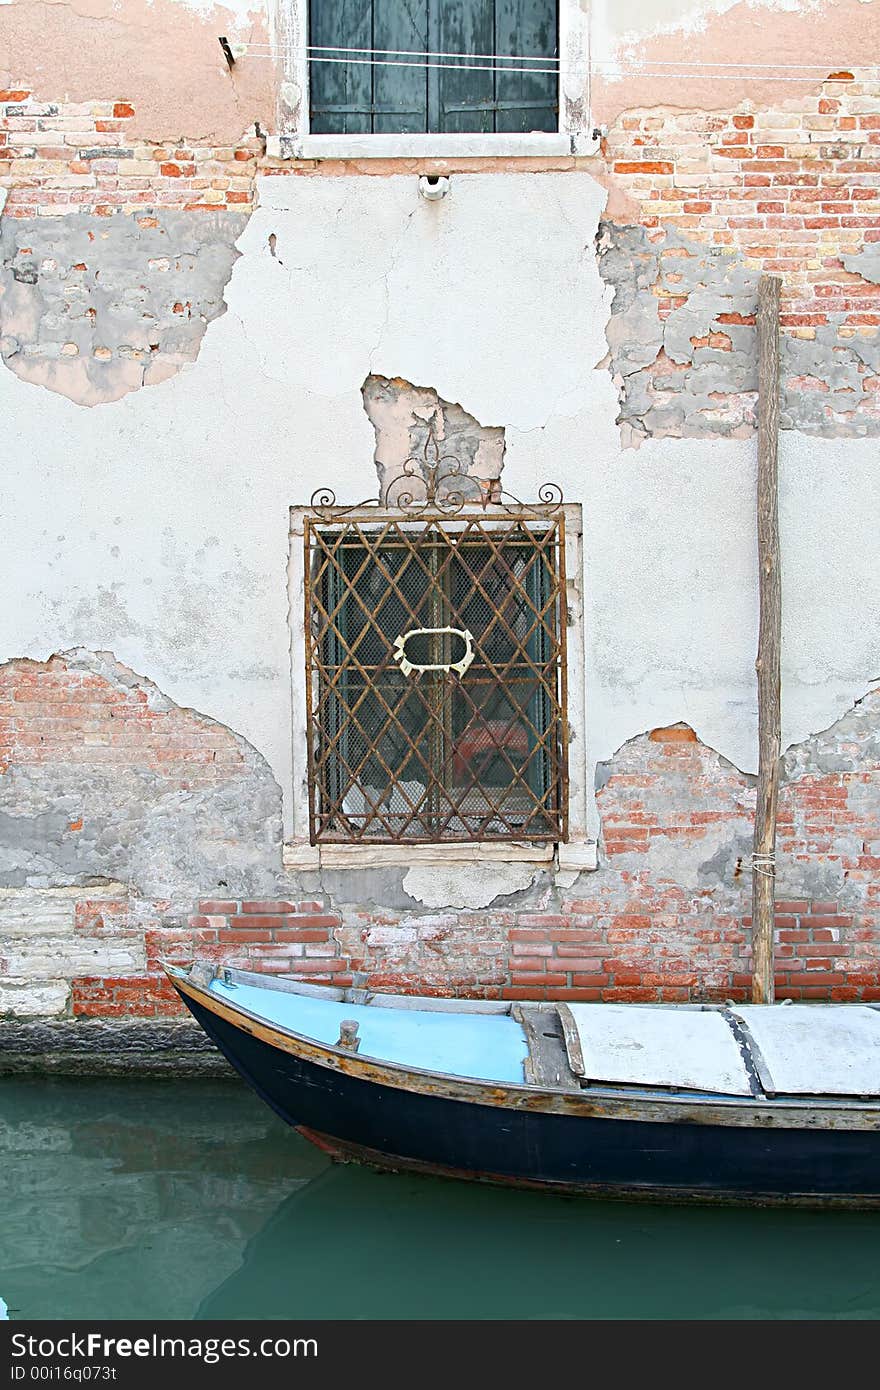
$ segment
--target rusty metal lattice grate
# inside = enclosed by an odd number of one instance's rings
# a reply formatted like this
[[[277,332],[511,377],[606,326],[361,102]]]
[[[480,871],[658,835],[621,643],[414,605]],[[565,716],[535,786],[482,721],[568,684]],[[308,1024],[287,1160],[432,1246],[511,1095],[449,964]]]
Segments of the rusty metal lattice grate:
[[[419,506],[415,515],[399,509],[337,508],[323,500],[305,520],[305,579],[310,820],[312,842],[449,842],[499,839],[556,840],[565,838],[567,797],[565,694],[564,513],[560,505],[468,508],[455,493],[455,508]]]

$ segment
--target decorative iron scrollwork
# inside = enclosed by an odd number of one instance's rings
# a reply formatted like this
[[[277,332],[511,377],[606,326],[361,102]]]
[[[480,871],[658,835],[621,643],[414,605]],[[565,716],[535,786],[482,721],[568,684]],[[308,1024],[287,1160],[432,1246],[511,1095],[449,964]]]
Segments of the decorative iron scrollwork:
[[[380,495],[351,505],[339,506],[333,488],[321,487],[312,494],[309,506],[324,520],[330,520],[364,510],[397,511],[416,516],[432,513],[450,516],[458,515],[468,503],[478,503],[484,510],[497,509],[514,516],[521,512],[542,511],[553,515],[563,504],[563,491],[556,483],[543,483],[538,490],[538,504],[524,502],[502,488],[499,480],[484,480],[469,473],[459,457],[443,450],[437,431],[436,418],[427,422],[426,435],[420,458],[413,454],[404,461],[400,471],[385,487]],[[474,485],[478,495],[469,495],[468,482]]]

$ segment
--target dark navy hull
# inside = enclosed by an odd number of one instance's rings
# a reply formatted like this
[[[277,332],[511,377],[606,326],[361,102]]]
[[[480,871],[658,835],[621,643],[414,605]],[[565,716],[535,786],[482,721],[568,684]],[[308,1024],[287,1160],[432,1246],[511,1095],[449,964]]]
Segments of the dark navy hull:
[[[240,1073],[280,1116],[330,1152],[391,1168],[413,1168],[466,1178],[587,1193],[672,1200],[709,1200],[867,1206],[880,1205],[880,1129],[776,1126],[608,1118],[463,1100],[435,1090],[412,1090],[348,1073],[263,1040],[184,993],[188,1008]]]

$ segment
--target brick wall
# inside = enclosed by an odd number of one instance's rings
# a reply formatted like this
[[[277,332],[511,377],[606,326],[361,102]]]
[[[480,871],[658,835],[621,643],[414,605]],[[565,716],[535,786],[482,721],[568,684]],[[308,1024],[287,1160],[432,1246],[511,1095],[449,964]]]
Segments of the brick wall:
[[[754,430],[755,380],[754,305],[757,277],[763,270],[780,274],[784,281],[782,426],[820,434],[880,434],[880,84],[872,70],[835,73],[811,95],[781,101],[777,109],[753,110],[748,102],[725,113],[662,108],[628,111],[614,123],[595,159],[272,161],[263,154],[264,140],[253,135],[222,149],[184,135],[173,144],[129,136],[135,108],[125,99],[78,103],[35,101],[26,88],[0,91],[0,187],[9,190],[4,217],[26,221],[80,213],[90,217],[135,217],[143,235],[164,233],[173,250],[180,233],[161,219],[190,212],[248,213],[255,203],[256,176],[391,175],[430,171],[587,170],[610,187],[609,223],[644,237],[644,247],[626,242],[614,281],[633,279],[613,308],[619,313],[634,294],[646,300],[638,325],[609,331],[610,367],[620,385],[624,443],[652,436],[745,436]],[[109,324],[55,342],[55,328],[3,359],[20,375],[92,405],[161,380],[196,355],[205,324],[222,311],[222,283],[169,285],[157,271],[168,254],[145,246],[145,264],[123,272],[159,291],[159,315],[169,340],[125,341],[122,368],[106,340]],[[53,299],[58,261],[76,303],[83,289],[80,277],[117,255],[118,246],[100,242],[95,251],[41,255],[50,268],[35,282]],[[12,338],[31,323],[70,317],[68,304],[19,307]],[[181,350],[179,324],[192,316],[198,328]],[[35,243],[28,235],[16,252],[19,261]],[[222,228],[217,239],[233,240],[239,229]],[[600,240],[600,269],[612,270]],[[625,344],[634,342],[637,361],[627,360]]]
[[[11,768],[18,778],[36,766],[101,768],[140,765],[184,791],[216,783],[245,760],[225,730],[151,694],[149,683],[115,684],[109,675],[86,665],[79,669],[65,657],[57,656],[44,663],[20,659],[0,666],[0,775]],[[83,816],[77,813],[68,818],[67,830],[71,836],[84,833]]]
[[[610,131],[603,148],[616,185],[636,203],[640,223],[650,229],[678,228],[694,239],[741,255],[749,269],[779,273],[784,277],[784,327],[800,338],[811,340],[816,326],[829,323],[829,313],[840,312],[853,330],[880,325],[880,284],[868,282],[844,265],[843,259],[880,240],[880,82],[839,73],[839,80],[829,79],[813,97],[799,99],[799,109],[749,111],[747,107],[724,114],[647,110],[624,115]],[[681,304],[675,292],[675,267],[670,264],[656,289],[662,318]]]
[[[611,313],[626,315],[625,323],[609,325],[610,365],[619,387],[624,442],[637,443],[642,436],[748,436],[754,430],[757,389],[754,313],[758,275],[767,271],[783,279],[781,426],[818,434],[869,435],[880,432],[880,87],[875,76],[839,72],[811,96],[756,111],[747,104],[723,114],[658,108],[627,113],[614,124],[603,144],[614,194],[599,247],[601,272],[618,290]]]
[[[106,217],[118,212],[136,212],[146,206],[192,210],[228,208],[246,210],[252,206],[256,163],[264,143],[255,137],[243,138],[237,145],[223,148],[204,145],[195,140],[176,143],[147,142],[126,135],[135,110],[126,100],[77,103],[36,101],[27,90],[0,90],[0,186],[10,190],[4,215],[13,217],[56,216],[78,211]]]
[[[184,928],[149,933],[147,952],[156,983],[142,999],[147,1015],[167,994],[158,974],[159,955],[188,961],[194,955],[319,983],[356,984],[382,990],[494,998],[626,1001],[746,1000],[750,992],[750,880],[747,869],[754,798],[753,782],[700,743],[684,725],[635,739],[617,755],[600,796],[603,823],[602,866],[568,894],[546,886],[538,900],[520,909],[426,913],[390,911],[375,905],[335,911],[326,902],[281,900],[205,900]],[[776,926],[777,991],[780,998],[855,1002],[880,1000],[880,761],[868,751],[862,764],[853,753],[880,721],[880,692],[844,721],[839,735],[851,767],[800,776],[803,747],[790,756],[780,809],[780,882]],[[122,979],[77,980],[73,1011],[100,1014],[141,1008]],[[785,897],[786,883],[825,884],[823,896]]]
[[[546,878],[520,905],[478,911],[398,911],[370,903],[338,907],[324,897],[209,897],[186,906],[138,891],[136,886],[0,889],[0,1011],[48,1016],[162,1018],[182,1011],[162,972],[161,961],[199,958],[317,982],[434,994],[515,999],[626,1001],[744,1000],[749,996],[750,880],[747,867],[754,800],[754,784],[680,725],[633,739],[607,765],[599,799],[603,825],[600,868],[566,893]],[[828,731],[787,753],[781,800],[776,948],[778,997],[848,1001],[880,1000],[880,691],[876,691]],[[48,716],[39,756],[66,757],[68,722]],[[88,711],[88,703],[69,700],[53,669],[47,689],[59,692],[40,706]],[[137,754],[129,744],[125,759],[151,758],[159,746],[150,735]],[[186,750],[174,751],[178,777]],[[192,775],[203,775],[204,763],[196,761]]]

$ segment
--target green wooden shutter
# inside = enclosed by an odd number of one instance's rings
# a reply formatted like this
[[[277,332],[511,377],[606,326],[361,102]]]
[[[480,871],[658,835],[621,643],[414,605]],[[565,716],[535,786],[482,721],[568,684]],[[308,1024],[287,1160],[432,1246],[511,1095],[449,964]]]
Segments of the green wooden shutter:
[[[386,66],[373,67],[375,112],[373,130],[378,133],[423,133],[428,129],[427,118],[426,69],[420,66]],[[428,47],[428,0],[374,0],[374,32],[373,47],[380,50],[401,50],[391,56],[391,62],[416,63],[419,59],[406,57],[410,53],[424,53]]]
[[[558,127],[558,78],[555,74],[523,73],[500,74],[496,75],[496,132],[556,131]],[[558,56],[556,0],[495,0],[496,44],[494,51],[500,54],[514,53],[526,56]],[[549,67],[553,64],[535,63],[534,68]]]
[[[436,71],[436,100],[429,102],[429,129],[447,132],[494,132],[494,76],[491,70],[482,71],[471,68]],[[496,52],[494,30],[495,0],[432,0],[431,11],[433,41],[430,47],[440,52],[458,54],[492,54]],[[492,68],[492,62],[478,58],[473,60],[475,67]],[[429,80],[429,99],[431,95],[431,84]]]
[[[374,66],[364,62],[310,62],[311,130],[315,133],[523,132],[557,130],[557,75],[506,71],[503,63],[492,73],[490,59],[476,58],[472,67],[440,67],[445,60],[432,57],[425,68],[407,53],[557,56],[557,0],[312,0],[309,9],[309,43],[314,46],[400,51],[383,64],[378,53]],[[346,57],[342,51],[312,57]]]
[[[407,64],[406,52],[424,53],[427,48],[427,0],[313,0],[309,7],[309,42],[311,46],[392,50],[405,50],[399,55],[390,55],[390,64],[320,62],[314,59],[346,56],[345,52],[310,54],[311,131],[324,134],[355,133],[417,133],[427,131],[426,71],[423,66],[392,66],[396,62]],[[367,59],[381,55],[350,55]]]
[[[368,133],[372,130],[372,70],[370,66],[326,61],[310,63],[311,131],[322,134]],[[309,6],[309,44],[325,48],[338,44],[341,48],[372,47],[372,0],[312,0]],[[318,57],[329,58],[344,57],[342,53],[321,53]]]
[[[555,74],[504,72],[507,67],[516,68],[517,64],[498,63],[496,72],[478,70],[492,64],[478,57],[472,67],[437,74],[437,101],[432,103],[429,81],[429,129],[453,132],[492,132],[555,131],[558,125],[557,106],[558,79]],[[433,49],[448,53],[518,55],[556,58],[557,51],[557,0],[428,0]],[[552,66],[537,62],[536,67]]]

